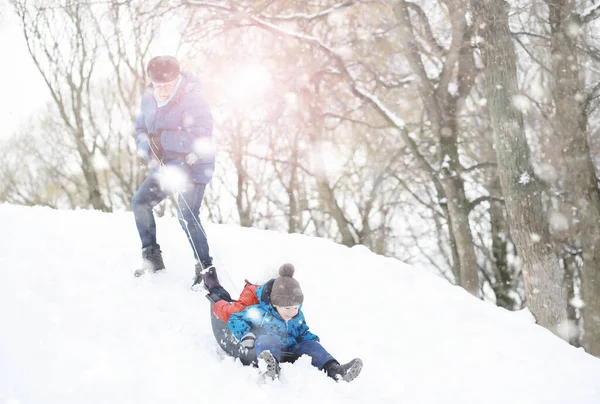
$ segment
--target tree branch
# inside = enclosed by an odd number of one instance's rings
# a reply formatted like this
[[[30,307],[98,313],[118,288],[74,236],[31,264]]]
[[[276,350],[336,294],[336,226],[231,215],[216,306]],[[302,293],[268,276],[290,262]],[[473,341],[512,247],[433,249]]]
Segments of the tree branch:
[[[492,201],[504,203],[504,199],[487,195],[486,196],[482,196],[477,198],[470,202],[469,203],[468,211],[472,211],[475,207],[483,202],[490,202]]]
[[[441,59],[446,51],[445,48],[438,43],[434,36],[426,14],[422,8],[418,4],[411,2],[407,2],[407,6],[417,14],[422,25],[424,30],[424,38],[436,55],[438,57]]]
[[[581,23],[586,24],[600,17],[600,3],[593,5],[579,15],[579,19]]]
[[[407,7],[408,3],[405,1],[398,1],[394,8],[395,15],[401,26],[403,31],[400,37],[403,42],[407,59],[412,70],[419,78],[420,90],[422,96],[424,100],[424,104],[429,112],[430,118],[438,127],[443,120],[439,105],[435,97],[436,91],[431,81],[427,75],[425,68],[418,52],[418,47],[415,40]]]
[[[322,18],[336,11],[353,6],[353,5],[363,3],[360,1],[353,0],[349,0],[342,3],[337,4],[319,12],[310,14],[304,13],[297,13],[282,15],[275,15],[261,14],[258,16],[272,20],[312,20]]]
[[[466,173],[480,169],[487,168],[493,168],[497,167],[497,163],[491,162],[482,162],[484,163],[479,163],[469,167],[463,169],[462,172]]]

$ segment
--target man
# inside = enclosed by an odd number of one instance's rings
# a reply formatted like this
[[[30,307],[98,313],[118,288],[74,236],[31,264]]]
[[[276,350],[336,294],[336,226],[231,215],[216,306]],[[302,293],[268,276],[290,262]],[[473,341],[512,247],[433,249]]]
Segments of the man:
[[[148,272],[152,273],[165,269],[162,253],[156,239],[156,227],[152,208],[173,192],[178,193],[178,218],[192,248],[196,262],[194,286],[203,282],[207,290],[230,300],[229,295],[220,284],[209,251],[206,235],[200,222],[199,213],[206,185],[210,182],[215,168],[215,157],[212,145],[212,118],[210,110],[201,94],[200,81],[192,73],[181,72],[179,62],[173,56],[156,56],[147,64],[147,73],[151,81],[143,94],[140,111],[137,117],[135,127],[138,154],[151,164],[151,169],[147,178],[136,192],[132,200],[132,207],[142,244],[143,268],[135,271],[136,277]],[[170,189],[161,182],[159,174],[165,169],[181,171],[187,181],[180,189]]]

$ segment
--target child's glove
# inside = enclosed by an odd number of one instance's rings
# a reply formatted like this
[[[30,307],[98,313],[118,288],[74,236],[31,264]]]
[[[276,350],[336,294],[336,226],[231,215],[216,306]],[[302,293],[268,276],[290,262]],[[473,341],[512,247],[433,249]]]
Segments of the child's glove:
[[[250,349],[254,347],[256,338],[255,334],[254,334],[250,332],[246,334],[241,338],[240,343],[244,348]]]

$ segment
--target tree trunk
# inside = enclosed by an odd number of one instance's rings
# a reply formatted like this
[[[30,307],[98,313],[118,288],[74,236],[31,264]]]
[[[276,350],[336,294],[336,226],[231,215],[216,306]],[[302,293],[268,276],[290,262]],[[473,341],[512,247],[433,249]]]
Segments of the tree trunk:
[[[298,136],[297,132],[294,136],[294,141],[291,152],[292,155],[290,161],[290,178],[286,188],[288,193],[289,202],[288,219],[288,232],[291,233],[302,232],[302,223],[301,210],[298,201],[299,182],[298,179],[299,153],[298,151],[299,147]]]
[[[319,198],[323,204],[323,210],[329,213],[335,222],[341,237],[341,244],[351,247],[359,243],[350,230],[351,224],[345,216],[344,212],[337,202],[334,190],[332,188],[327,177],[325,165],[320,148],[321,144],[319,140],[320,136],[311,135],[311,140],[312,152],[316,155],[313,159],[316,166],[315,171]],[[316,126],[314,130],[319,130]]]
[[[491,200],[489,209],[492,243],[492,252],[494,269],[495,281],[492,287],[496,297],[496,304],[509,310],[521,309],[519,301],[515,300],[517,280],[512,267],[510,266],[507,258],[508,250],[508,234],[509,230],[506,222],[504,208],[502,202],[497,200]],[[485,188],[494,195],[501,195],[501,188],[497,175]]]
[[[454,239],[459,260],[458,265],[460,277],[459,284],[473,295],[478,296],[479,292],[479,281],[478,268],[475,255],[472,234],[470,227],[468,216],[469,212],[468,206],[469,204],[465,196],[463,180],[460,178],[458,173],[448,170],[444,170],[444,175],[450,176],[441,180],[442,182],[448,202],[448,211],[450,218],[449,227]]]
[[[92,161],[93,157],[86,145],[84,139],[84,128],[79,128],[75,136],[77,148],[81,163],[81,167],[88,191],[88,199],[89,203],[94,209],[108,212],[112,210],[106,205],[102,197],[98,175]],[[81,111],[77,111],[78,115]]]
[[[576,297],[575,284],[578,270],[578,266],[576,262],[576,257],[573,255],[566,255],[563,259],[564,264],[565,278],[564,282],[568,300],[569,302]],[[569,342],[572,346],[581,347],[581,342],[582,330],[580,329],[581,323],[578,317],[578,308],[571,304],[567,304],[567,310],[568,320],[570,325]]]
[[[318,91],[318,84],[313,82],[313,91],[309,91],[307,87],[301,92],[302,107],[307,109],[309,121],[311,125],[308,136],[310,141],[311,152],[313,155],[311,160],[314,164],[314,174],[317,184],[317,189],[320,201],[323,205],[322,210],[328,213],[336,223],[341,239],[341,244],[350,247],[359,244],[359,240],[352,231],[352,223],[346,218],[344,210],[338,204],[334,190],[330,184],[327,174],[327,168],[324,160],[322,151],[324,130],[323,125],[324,118],[314,98]]]
[[[509,28],[508,19],[509,4],[502,0],[488,0],[472,2],[476,23],[485,42],[482,46],[482,59],[485,66],[485,82],[491,118],[501,186],[505,197],[511,233],[521,260],[526,290],[528,306],[539,324],[564,338],[558,330],[566,318],[566,295],[563,285],[563,272],[551,247],[550,236],[545,220],[540,195],[540,185],[533,172],[528,145],[524,131],[522,113],[514,107],[512,100],[517,93],[516,56]]]
[[[245,227],[252,227],[253,223],[251,215],[251,204],[248,197],[248,175],[244,163],[245,151],[241,141],[237,140],[234,140],[232,147],[233,160],[236,173],[237,184],[235,196],[236,202],[236,206],[240,222],[240,226]]]
[[[564,174],[563,182],[565,203],[569,206],[570,221],[574,227],[570,233],[575,235],[577,246],[581,248],[583,256],[582,277],[582,292],[585,305],[582,312],[584,325],[583,346],[587,352],[600,357],[600,195],[587,141],[587,117],[583,108],[584,96],[584,88],[577,51],[577,34],[573,29],[576,2],[571,0],[548,0],[551,34],[552,74],[552,90],[556,110],[554,124],[560,144]]]

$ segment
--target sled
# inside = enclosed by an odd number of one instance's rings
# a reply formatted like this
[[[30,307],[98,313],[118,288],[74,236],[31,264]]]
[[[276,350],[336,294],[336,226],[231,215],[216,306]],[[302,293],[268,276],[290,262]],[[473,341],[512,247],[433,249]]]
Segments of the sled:
[[[223,351],[228,355],[238,359],[245,365],[252,365],[256,366],[256,354],[254,348],[250,349],[243,347],[229,329],[227,324],[218,318],[213,311],[213,307],[216,302],[210,294],[205,295],[210,302],[210,311],[212,331],[217,342]],[[299,357],[298,355],[283,351],[281,353],[281,362],[295,362]]]

